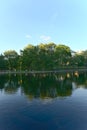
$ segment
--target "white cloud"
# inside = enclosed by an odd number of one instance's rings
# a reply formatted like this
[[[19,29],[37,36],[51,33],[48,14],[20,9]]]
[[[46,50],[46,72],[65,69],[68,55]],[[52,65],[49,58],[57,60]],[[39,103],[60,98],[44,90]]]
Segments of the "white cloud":
[[[27,35],[24,37],[28,38],[28,39],[32,37],[31,35]]]
[[[41,35],[40,38],[41,39],[44,41],[48,41],[52,38],[49,36]]]

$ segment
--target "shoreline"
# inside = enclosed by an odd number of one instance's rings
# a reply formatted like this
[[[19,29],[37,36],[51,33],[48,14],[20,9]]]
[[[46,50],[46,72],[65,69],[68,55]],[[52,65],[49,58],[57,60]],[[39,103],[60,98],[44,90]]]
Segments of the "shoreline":
[[[87,68],[74,68],[72,69],[68,68],[70,69],[65,69],[51,70],[47,71],[45,70],[41,71],[31,70],[33,71],[23,70],[24,71],[20,70],[14,71],[10,70],[2,71],[1,69],[0,74],[47,74],[60,73],[68,73],[72,72],[70,73],[79,72],[87,72]]]

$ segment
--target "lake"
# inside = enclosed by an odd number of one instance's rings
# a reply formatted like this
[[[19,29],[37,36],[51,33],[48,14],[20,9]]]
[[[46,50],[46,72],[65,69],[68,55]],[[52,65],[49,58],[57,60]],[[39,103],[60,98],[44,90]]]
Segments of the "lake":
[[[67,73],[69,74],[40,74],[34,75],[28,74],[20,75],[22,74],[16,75],[17,74],[11,75],[0,75],[0,130],[87,130],[87,73],[79,73],[72,74]]]

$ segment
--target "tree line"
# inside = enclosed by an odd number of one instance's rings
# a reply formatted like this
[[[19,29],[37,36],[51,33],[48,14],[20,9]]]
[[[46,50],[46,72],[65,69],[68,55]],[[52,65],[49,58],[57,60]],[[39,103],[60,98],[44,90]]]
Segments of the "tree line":
[[[20,50],[20,54],[19,54],[14,50],[8,50],[4,52],[4,53],[0,55],[0,70],[32,70],[56,70],[60,68],[80,67],[86,67],[87,65],[87,50],[83,51],[80,53],[72,51],[70,47],[63,44],[47,43],[48,44],[42,43],[38,45],[35,45],[29,44],[22,50]]]

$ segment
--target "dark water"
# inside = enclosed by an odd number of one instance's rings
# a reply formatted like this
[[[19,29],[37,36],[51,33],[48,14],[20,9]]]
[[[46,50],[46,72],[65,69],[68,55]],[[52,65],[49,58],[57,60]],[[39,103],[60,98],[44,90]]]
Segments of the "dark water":
[[[71,75],[73,74],[47,75],[8,75],[1,75],[0,78],[0,130],[87,130],[87,74],[81,73],[82,74]]]

